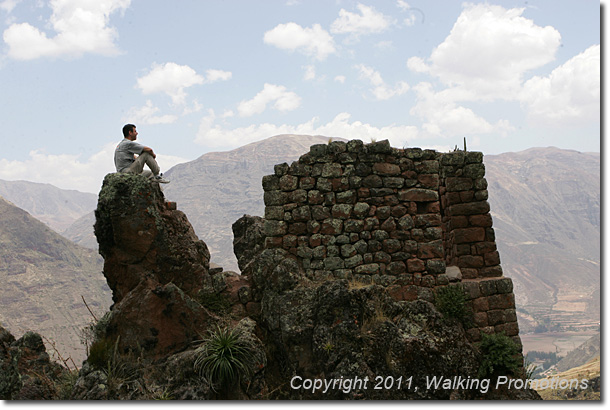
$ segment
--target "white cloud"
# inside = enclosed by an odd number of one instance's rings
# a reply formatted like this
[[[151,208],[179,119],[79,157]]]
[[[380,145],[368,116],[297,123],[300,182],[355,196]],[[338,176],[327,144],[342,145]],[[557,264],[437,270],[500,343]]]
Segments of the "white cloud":
[[[373,8],[362,4],[358,4],[357,8],[360,14],[350,12],[344,9],[340,9],[339,16],[331,25],[330,32],[337,34],[350,34],[356,36],[373,33],[379,33],[387,29],[392,23],[392,19],[377,11]]]
[[[325,60],[327,56],[336,52],[332,36],[318,24],[314,24],[311,28],[304,28],[294,22],[290,22],[285,24],[280,24],[271,30],[267,31],[264,35],[264,43],[272,45],[284,50],[293,51],[298,51],[308,56],[313,57],[320,61]]]
[[[265,83],[262,91],[261,91],[250,100],[245,100],[239,103],[238,108],[239,116],[246,117],[264,112],[267,107],[267,104],[274,102],[273,108],[283,112],[291,111],[299,107],[302,99],[294,92],[287,91],[286,87]]]
[[[391,87],[385,83],[379,72],[374,70],[374,69],[363,64],[355,66],[360,72],[360,78],[367,80],[373,85],[371,92],[377,100],[387,100],[395,96],[401,95],[405,93],[409,90],[409,86],[405,81],[400,81],[393,87]]]
[[[341,113],[328,123],[317,125],[318,119],[314,118],[304,123],[296,125],[283,124],[279,125],[267,123],[248,125],[250,126],[230,129],[216,123],[216,116],[213,110],[209,110],[208,115],[202,119],[195,142],[207,147],[216,148],[231,149],[276,135],[284,134],[319,135],[349,139],[360,139],[368,143],[371,139],[381,140],[388,139],[392,145],[401,147],[407,144],[430,148],[418,133],[417,126],[391,125],[379,128],[359,121],[350,122],[351,116],[347,113]]]
[[[227,71],[220,70],[214,69],[210,69],[206,70],[206,75],[205,82],[208,83],[212,83],[220,81],[227,81],[231,79],[232,77],[232,73]]]
[[[471,100],[493,99],[497,98],[514,99],[518,94],[526,72],[540,67],[552,61],[561,39],[559,32],[551,26],[541,27],[522,16],[524,9],[505,9],[500,6],[485,4],[467,4],[444,42],[433,50],[427,64],[420,58],[411,58],[408,62],[408,67],[417,72],[427,72],[437,77],[447,86],[460,87],[469,91]]]
[[[4,0],[0,2],[0,9],[1,9],[8,13],[11,13],[12,11],[21,0]]]
[[[507,135],[505,134],[513,129],[506,120],[500,120],[496,124],[492,124],[478,115],[472,109],[457,105],[451,89],[438,92],[433,91],[431,83],[422,82],[413,87],[417,95],[418,101],[416,105],[410,109],[410,114],[418,117],[423,121],[422,129],[427,133],[433,136],[442,137],[450,137],[467,135],[496,133],[502,135]]]
[[[310,65],[304,67],[305,69],[304,80],[306,81],[310,81],[315,79],[316,77],[316,71],[315,67],[316,66]]]
[[[9,26],[3,33],[4,42],[8,45],[8,57],[19,60],[30,60],[43,57],[78,57],[85,53],[91,53],[112,56],[120,53],[115,44],[118,34],[114,27],[109,26],[110,15],[117,11],[123,11],[129,7],[131,0],[105,0],[91,1],[69,0],[51,0],[50,5],[53,12],[48,22],[56,33],[55,37],[47,37],[47,34],[28,23],[16,23]],[[1,6],[9,11],[16,3],[9,1],[4,1]]]
[[[149,73],[137,79],[137,87],[146,95],[157,93],[164,93],[171,97],[173,103],[179,105],[184,104],[186,96],[185,88],[204,83],[204,77],[196,73],[194,69],[186,65],[179,65],[173,62],[169,62],[162,65],[157,64],[153,64]]]
[[[334,81],[338,82],[342,84],[344,84],[346,80],[346,77],[343,75],[339,75],[334,78]]]
[[[521,99],[523,105],[532,119],[557,125],[587,122],[598,122],[600,118],[600,62],[600,45],[594,45],[555,69],[546,77],[533,77],[524,84]]]
[[[151,100],[147,100],[145,106],[138,108],[134,107],[130,109],[127,115],[123,120],[125,122],[131,123],[152,125],[157,124],[170,124],[175,122],[178,118],[176,115],[157,115],[159,108],[154,106]]]
[[[0,179],[9,180],[24,180],[41,183],[48,183],[63,189],[73,189],[83,192],[98,193],[104,178],[106,174],[116,172],[113,160],[116,142],[106,144],[98,153],[84,159],[79,155],[69,155],[65,154],[57,155],[49,154],[36,150],[30,151],[28,160],[22,161],[11,161],[4,159],[0,159]],[[163,172],[175,165],[189,161],[182,158],[157,153],[157,160]]]

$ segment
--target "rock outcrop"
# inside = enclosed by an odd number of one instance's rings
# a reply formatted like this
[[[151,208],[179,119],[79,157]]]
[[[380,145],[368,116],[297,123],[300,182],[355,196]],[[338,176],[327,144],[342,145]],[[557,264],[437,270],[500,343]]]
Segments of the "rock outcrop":
[[[41,336],[33,332],[28,332],[16,341],[12,334],[0,325],[0,400],[46,400],[66,398],[61,396],[60,381],[68,373],[65,368],[50,360]]]
[[[209,273],[209,253],[206,244],[197,238],[185,215],[179,210],[170,210],[158,185],[139,175],[109,174],[105,179],[100,193],[96,216],[95,233],[98,240],[100,252],[105,259],[104,274],[113,293],[113,304],[107,337],[114,339],[119,338],[119,346],[123,351],[132,350],[155,356],[162,355],[185,348],[207,328],[212,318],[195,300],[202,289],[212,283]]]

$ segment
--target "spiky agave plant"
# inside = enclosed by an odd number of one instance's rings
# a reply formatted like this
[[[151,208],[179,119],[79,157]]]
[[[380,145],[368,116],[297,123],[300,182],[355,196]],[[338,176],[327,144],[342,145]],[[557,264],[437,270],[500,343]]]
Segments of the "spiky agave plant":
[[[256,366],[265,362],[265,356],[254,340],[241,330],[236,328],[230,329],[228,327],[222,328],[218,326],[215,330],[209,332],[209,336],[202,340],[202,344],[196,350],[196,358],[193,366],[199,374],[209,381],[213,387],[223,387],[242,378],[253,374]]]

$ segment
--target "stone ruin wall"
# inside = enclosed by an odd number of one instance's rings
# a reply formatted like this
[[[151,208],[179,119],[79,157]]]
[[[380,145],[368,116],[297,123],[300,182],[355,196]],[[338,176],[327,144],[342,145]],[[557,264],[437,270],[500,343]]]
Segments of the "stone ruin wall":
[[[511,279],[503,277],[492,224],[482,153],[460,151],[444,153],[416,148],[400,149],[392,148],[386,140],[365,145],[360,139],[347,142],[337,141],[315,145],[295,163],[275,165],[274,174],[263,177],[265,212],[265,248],[283,248],[296,257],[308,277],[314,280],[337,278],[384,285],[396,300],[434,299],[433,288],[461,282],[473,313],[473,325],[467,330],[470,341],[479,341],[481,331],[488,333],[504,332],[521,346]]]

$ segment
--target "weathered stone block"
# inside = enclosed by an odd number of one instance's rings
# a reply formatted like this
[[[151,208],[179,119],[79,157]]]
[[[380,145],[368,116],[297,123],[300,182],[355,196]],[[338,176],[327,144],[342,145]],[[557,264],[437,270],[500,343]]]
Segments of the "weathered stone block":
[[[421,214],[419,215],[414,215],[413,219],[415,226],[419,228],[441,226],[441,218],[440,214]]]
[[[328,219],[331,215],[330,208],[319,205],[316,205],[311,207],[311,212],[312,218],[318,221]]]
[[[471,226],[480,227],[491,227],[493,223],[492,222],[492,218],[490,214],[483,214],[481,215],[472,215],[468,217],[469,222]]]
[[[288,229],[288,233],[295,235],[303,235],[307,233],[307,223],[301,222],[294,222],[289,224]]]
[[[331,141],[328,145],[328,152],[332,154],[344,153],[347,149],[347,143],[343,141]]]
[[[486,312],[490,309],[487,297],[479,297],[472,300],[472,304],[473,312]]]
[[[484,228],[476,227],[471,228],[463,228],[455,229],[450,233],[450,237],[452,237],[455,244],[469,243],[476,242],[480,242],[485,240],[485,232]]]
[[[512,293],[506,293],[502,294],[498,294],[492,295],[488,297],[488,301],[490,309],[514,309],[515,305],[514,294]]]
[[[470,281],[463,281],[462,284],[464,290],[469,300],[476,299],[481,297],[481,293],[480,289],[479,284],[478,282]],[[451,266],[446,269],[448,276],[450,268],[455,268]],[[461,278],[461,272],[460,274],[460,280]]]
[[[354,205],[353,210],[353,215],[357,218],[364,218],[367,216],[370,209],[370,205],[366,203],[362,202],[359,202]]]
[[[327,163],[322,166],[321,176],[325,178],[332,178],[341,177],[343,172],[341,164],[337,163]]]
[[[372,168],[373,172],[378,175],[385,176],[396,176],[401,174],[401,170],[399,165],[387,163],[381,162],[383,163],[375,163]]]
[[[264,220],[263,231],[266,236],[284,236],[287,232],[287,226],[286,222],[282,221],[270,220]]]
[[[326,155],[328,152],[328,144],[315,144],[310,147],[310,154],[314,157],[320,157]]]
[[[278,190],[279,188],[279,178],[275,175],[267,175],[262,177],[262,184],[264,191]]]
[[[445,181],[445,185],[448,192],[452,192],[467,191],[473,189],[473,182],[472,178],[456,177],[447,177]]]
[[[364,143],[360,140],[351,140],[347,142],[346,147],[348,152],[358,152],[362,150]]]
[[[298,188],[298,178],[294,176],[290,175],[285,175],[280,178],[279,183],[280,190],[285,191],[292,191]]]
[[[513,283],[511,279],[512,278],[501,278],[503,279],[498,279],[496,282],[497,292],[500,294],[510,293],[513,292]]]
[[[343,259],[339,257],[328,257],[324,259],[324,268],[327,270],[331,270],[342,269],[345,267]]]
[[[421,272],[425,271],[425,262],[420,259],[417,258],[407,259],[407,271],[410,273],[417,272]]]
[[[354,271],[356,274],[373,275],[379,273],[379,268],[380,270],[379,264],[375,263],[367,263],[369,264],[362,265],[355,267]]]
[[[426,261],[426,270],[431,274],[435,275],[439,275],[444,273],[446,268],[446,264],[444,259],[431,259]]]
[[[404,273],[406,273],[407,269],[405,263],[402,261],[395,261],[388,264],[386,269],[386,273],[392,275],[400,275]]]
[[[502,277],[503,273],[502,269],[500,265],[496,265],[498,266],[493,266],[481,268],[479,271],[479,275],[482,277],[490,278],[495,277]]]
[[[364,228],[364,221],[360,220],[349,219],[345,221],[345,232],[350,233],[356,233],[361,232]]]
[[[381,177],[377,175],[370,175],[364,178],[363,177],[362,183],[363,187],[370,188],[379,188],[383,187],[383,181]]]
[[[489,326],[488,317],[487,313],[485,312],[477,312],[479,313],[474,313],[473,318],[474,325],[477,327],[484,327]]]
[[[482,163],[483,161],[483,152],[469,151],[465,153],[465,161],[463,161],[467,164],[478,163]]]
[[[484,262],[483,257],[479,256],[468,255],[458,256],[458,266],[465,268],[480,268],[484,266]]]
[[[321,225],[320,232],[325,235],[338,235],[342,233],[343,229],[343,221],[340,219],[330,218],[326,218]]]
[[[479,282],[480,291],[483,296],[489,296],[497,293],[497,289],[496,285],[497,281],[493,280],[484,280]]]
[[[380,229],[386,232],[391,232],[397,229],[397,226],[394,217],[390,217],[387,219],[381,224]]]
[[[274,172],[277,177],[280,177],[286,175],[288,172],[290,167],[289,166],[287,163],[283,163],[274,166]]]
[[[383,250],[391,254],[398,251],[402,248],[402,244],[401,241],[394,239],[386,239],[382,241]]]
[[[470,215],[485,214],[489,212],[490,208],[488,202],[484,201],[485,202],[477,202],[458,204],[453,205],[448,208],[450,216],[466,215]]]
[[[403,190],[398,192],[398,197],[400,201],[407,202],[405,201],[421,202],[438,201],[439,199],[438,192],[434,190],[418,188],[410,188],[412,189]]]
[[[479,201],[483,201],[488,199],[489,195],[487,190],[478,190],[480,191],[476,191],[474,195],[475,200]]]
[[[485,167],[483,163],[478,163],[474,164],[469,164],[464,166],[463,171],[463,176],[474,179],[483,178],[485,174]]]
[[[337,204],[332,207],[332,211],[331,211],[333,218],[346,219],[350,217],[353,206],[349,204]]]
[[[444,249],[443,244],[441,240],[435,240],[437,241],[432,241],[425,243],[418,243],[418,258],[425,259],[444,258]]]
[[[284,211],[283,206],[269,206],[265,207],[265,219],[276,220],[283,220],[284,218]]]
[[[274,206],[283,205],[286,201],[286,195],[284,192],[277,190],[271,190],[269,191],[265,191],[264,194],[264,204],[267,206]]]
[[[491,310],[487,312],[489,326],[493,326],[506,323],[504,310]]]
[[[500,264],[500,258],[499,253],[498,251],[494,251],[484,255],[485,266],[495,266]]]

